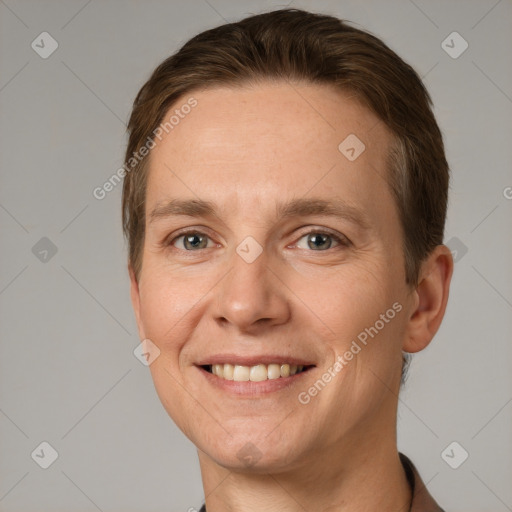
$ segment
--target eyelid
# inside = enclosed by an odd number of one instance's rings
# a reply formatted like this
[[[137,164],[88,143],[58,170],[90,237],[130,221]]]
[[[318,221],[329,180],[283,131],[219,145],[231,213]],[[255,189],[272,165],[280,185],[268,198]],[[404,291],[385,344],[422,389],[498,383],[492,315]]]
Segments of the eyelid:
[[[309,234],[325,234],[330,236],[335,239],[339,244],[339,245],[347,247],[353,245],[350,239],[344,235],[336,231],[329,228],[323,227],[318,227],[312,226],[314,227],[309,227],[307,231],[301,233],[297,240],[294,244],[296,244],[298,240]],[[320,252],[327,252],[325,251],[317,251]]]
[[[213,237],[210,233],[209,229],[203,226],[197,227],[188,227],[173,233],[165,237],[160,244],[161,246],[166,247],[173,247],[173,243],[178,239],[189,234],[195,234],[204,235],[208,237],[212,241],[213,241]],[[213,242],[215,243],[218,245],[218,242]],[[192,251],[185,251],[188,252],[194,252]]]
[[[350,239],[344,235],[332,229],[324,227],[312,226],[313,227],[303,228],[308,230],[306,231],[302,231],[291,246],[295,246],[300,239],[309,234],[322,234],[329,235],[339,243],[336,247],[327,249],[334,249],[339,246],[347,247],[353,245]],[[188,227],[178,231],[164,238],[161,244],[164,247],[172,247],[181,251],[181,249],[177,249],[173,245],[176,240],[189,234],[197,234],[206,236],[217,245],[219,245],[208,232],[211,231],[202,225],[201,227]],[[183,251],[185,252],[198,252],[196,251]],[[327,252],[325,251],[317,251],[320,252]]]

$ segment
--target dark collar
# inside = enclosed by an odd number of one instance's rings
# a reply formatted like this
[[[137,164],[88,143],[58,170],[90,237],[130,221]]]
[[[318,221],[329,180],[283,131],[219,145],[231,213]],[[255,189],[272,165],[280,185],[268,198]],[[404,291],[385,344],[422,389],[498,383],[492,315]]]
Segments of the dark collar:
[[[428,491],[419,474],[416,468],[409,458],[400,452],[399,456],[405,471],[408,480],[412,490],[413,497],[410,512],[445,512],[435,501]]]
[[[403,466],[413,494],[412,505],[409,512],[444,512],[429,493],[416,468],[409,458],[399,452],[399,456]],[[206,512],[205,504],[203,505],[199,512]]]

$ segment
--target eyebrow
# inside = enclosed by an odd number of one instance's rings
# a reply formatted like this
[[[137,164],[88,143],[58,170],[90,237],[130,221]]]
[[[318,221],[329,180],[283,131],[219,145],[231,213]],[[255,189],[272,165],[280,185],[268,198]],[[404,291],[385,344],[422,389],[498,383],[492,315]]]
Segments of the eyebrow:
[[[281,202],[276,204],[276,212],[277,218],[285,219],[293,217],[299,217],[316,215],[332,217],[344,219],[358,225],[364,229],[369,229],[370,223],[365,212],[349,204],[342,200],[331,201],[318,198],[298,198],[285,203]],[[156,205],[149,215],[149,222],[151,223],[159,219],[175,216],[206,217],[217,217],[218,208],[214,202],[197,199],[184,200],[176,199],[172,199],[165,203]]]

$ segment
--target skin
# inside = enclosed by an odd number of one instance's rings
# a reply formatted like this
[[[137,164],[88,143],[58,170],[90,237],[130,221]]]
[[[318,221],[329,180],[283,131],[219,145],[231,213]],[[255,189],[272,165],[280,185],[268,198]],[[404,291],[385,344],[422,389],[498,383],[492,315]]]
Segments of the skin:
[[[151,152],[146,201],[146,232],[141,273],[138,282],[130,268],[131,296],[141,339],[149,339],[160,349],[160,356],[149,366],[156,390],[167,412],[198,449],[208,511],[314,511],[408,510],[411,495],[396,447],[396,418],[402,351],[418,352],[427,346],[439,327],[445,311],[453,265],[450,249],[439,245],[422,265],[418,287],[406,286],[401,231],[396,205],[386,182],[386,153],[392,137],[385,125],[355,98],[326,86],[277,82],[236,88],[220,87],[193,92],[198,104]],[[307,360],[315,366],[278,392],[240,395],[212,385],[197,365],[216,354],[251,355],[278,354]],[[298,402],[298,393],[306,391],[348,350],[358,334],[374,324],[396,302],[403,307],[307,405]],[[344,201],[365,216],[366,229],[348,219],[315,214],[278,218],[275,204],[299,198]],[[150,221],[150,212],[171,199],[198,199],[216,202],[218,209],[212,217],[169,216]],[[367,147],[355,161],[349,161],[337,147],[350,134],[355,134]],[[264,251],[250,264],[235,249],[248,235],[254,238]],[[207,237],[199,249],[184,245],[183,227]],[[310,239],[326,230],[350,242],[342,244],[331,238],[317,250]],[[244,447],[255,457],[250,465],[238,455]]]

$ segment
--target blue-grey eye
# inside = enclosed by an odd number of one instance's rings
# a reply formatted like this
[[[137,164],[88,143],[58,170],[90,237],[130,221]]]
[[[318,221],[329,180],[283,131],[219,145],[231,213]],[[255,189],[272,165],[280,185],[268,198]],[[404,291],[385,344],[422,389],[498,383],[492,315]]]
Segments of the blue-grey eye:
[[[333,245],[333,239],[338,245],[337,237],[333,235],[327,233],[317,232],[311,232],[304,235],[301,239],[307,238],[307,247],[300,246],[300,240],[297,244],[298,247],[303,248],[308,248],[316,251],[320,251],[330,249]]]
[[[188,251],[192,251],[196,249],[203,249],[208,247],[209,236],[208,236],[198,232],[190,232],[177,237],[174,241],[173,246],[177,244],[179,240],[183,240],[182,247],[177,247]]]

